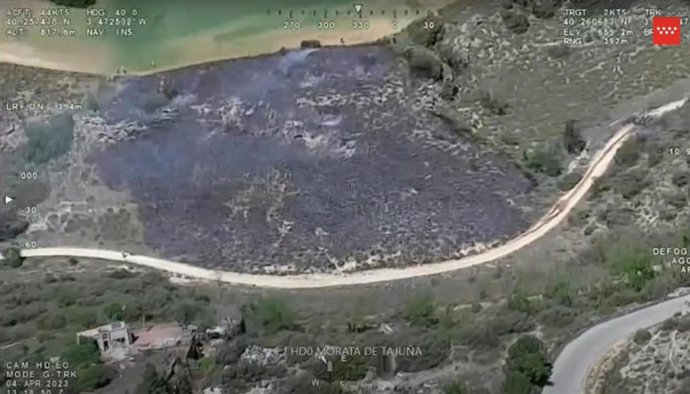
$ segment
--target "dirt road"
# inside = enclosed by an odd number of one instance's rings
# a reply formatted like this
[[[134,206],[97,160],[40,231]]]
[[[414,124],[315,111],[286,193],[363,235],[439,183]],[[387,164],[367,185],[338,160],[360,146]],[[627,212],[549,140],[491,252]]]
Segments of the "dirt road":
[[[645,329],[661,323],[678,312],[690,313],[690,294],[682,297],[672,299],[602,323],[588,330],[567,345],[559,355],[555,362],[552,377],[553,386],[545,387],[541,394],[586,393],[588,374],[615,344],[629,338],[639,329]]]
[[[120,251],[64,247],[27,249],[20,251],[23,257],[65,256],[101,259],[134,264],[199,279],[214,280],[234,284],[260,287],[289,289],[318,288],[376,283],[439,274],[491,262],[513,253],[538,240],[561,223],[575,206],[584,198],[596,180],[604,174],[613,160],[617,151],[632,134],[635,126],[630,123],[621,127],[607,142],[604,147],[593,155],[588,168],[581,180],[556,203],[536,224],[520,235],[501,245],[467,257],[431,264],[395,269],[390,268],[339,274],[310,274],[281,276],[239,273],[208,269],[163,259],[137,255],[128,255]],[[647,112],[645,116],[656,118],[681,107],[688,101],[688,96]]]

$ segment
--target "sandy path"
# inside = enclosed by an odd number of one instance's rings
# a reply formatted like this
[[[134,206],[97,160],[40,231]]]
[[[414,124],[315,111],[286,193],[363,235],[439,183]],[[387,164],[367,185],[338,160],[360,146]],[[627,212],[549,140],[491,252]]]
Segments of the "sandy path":
[[[120,251],[64,247],[27,249],[20,251],[23,257],[70,256],[100,259],[130,263],[199,279],[214,280],[234,284],[262,287],[291,289],[314,288],[367,284],[438,274],[487,263],[499,259],[517,251],[538,240],[560,224],[570,212],[586,195],[596,180],[605,173],[612,162],[618,149],[633,133],[635,126],[629,124],[620,128],[593,157],[588,168],[580,182],[561,197],[558,201],[540,220],[524,233],[501,245],[471,256],[431,264],[395,269],[388,268],[342,274],[313,274],[278,276],[259,274],[249,274],[207,269],[163,259],[137,255],[127,255]],[[688,101],[688,96],[649,111],[645,115],[656,118],[681,107]]]

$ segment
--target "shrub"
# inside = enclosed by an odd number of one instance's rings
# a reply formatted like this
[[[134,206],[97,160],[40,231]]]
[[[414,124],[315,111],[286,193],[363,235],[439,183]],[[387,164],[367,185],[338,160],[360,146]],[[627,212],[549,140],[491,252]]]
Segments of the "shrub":
[[[558,186],[560,190],[565,191],[569,190],[576,186],[578,182],[582,179],[582,173],[578,171],[573,171],[568,173],[561,176],[558,181]]]
[[[62,355],[62,358],[70,363],[70,365],[75,367],[80,366],[97,364],[100,360],[100,354],[98,346],[96,342],[90,338],[80,337],[78,342],[73,343],[66,348]]]
[[[178,306],[175,312],[175,319],[180,325],[185,326],[189,325],[193,321],[197,315],[197,309],[194,305],[187,303],[183,303]]]
[[[249,321],[253,321],[258,322],[266,331],[275,333],[279,331],[292,329],[296,327],[297,314],[287,302],[280,298],[271,297],[269,298],[262,298],[254,302],[242,306],[242,315]]]
[[[614,160],[617,165],[623,168],[631,167],[636,164],[639,159],[640,155],[640,144],[638,139],[634,136],[626,141],[619,149],[617,152]]]
[[[418,77],[437,80],[441,79],[443,71],[443,64],[436,56],[433,51],[423,47],[410,47],[405,51],[404,56],[408,60],[408,64],[411,75]]]
[[[571,285],[571,281],[566,278],[558,278],[554,284],[548,286],[545,292],[545,296],[555,301],[557,304],[569,307],[573,305],[574,291]]]
[[[466,346],[474,350],[486,351],[496,349],[500,344],[499,338],[495,331],[489,326],[482,325],[480,326],[473,326],[461,330],[461,342]]]
[[[663,149],[655,145],[649,148],[647,155],[647,164],[650,168],[654,167],[663,161],[664,155]]]
[[[690,183],[690,171],[684,170],[686,171],[679,170],[675,170],[672,176],[672,183],[678,187],[682,187]]]
[[[56,330],[64,328],[67,324],[67,321],[65,317],[62,313],[55,312],[51,312],[51,313],[44,315],[39,319],[38,323],[38,327],[45,330]]]
[[[542,387],[548,383],[552,370],[552,364],[548,363],[543,344],[537,337],[526,335],[519,338],[508,350],[508,357],[506,361],[506,366],[508,370],[508,377],[512,374],[519,374],[524,376],[531,385]],[[517,386],[524,387],[524,379],[514,376],[511,378],[523,383]]]
[[[652,256],[648,251],[641,249],[630,247],[617,247],[610,252],[608,258],[608,264],[615,273],[623,274],[627,284],[635,290],[640,291],[646,283],[655,277],[655,272],[652,266]]]
[[[571,119],[567,121],[565,127],[563,137],[563,143],[565,148],[567,152],[573,154],[577,154],[581,152],[586,146],[586,141],[582,137],[580,131],[576,126],[576,121]]]
[[[79,297],[79,292],[71,287],[61,287],[56,289],[54,297],[57,303],[61,307],[68,307],[74,305],[77,301]]]
[[[640,329],[635,332],[634,337],[633,339],[635,343],[641,345],[647,343],[652,338],[651,334],[648,330],[644,329]]]
[[[95,341],[89,338],[80,337],[79,343],[75,342],[68,346],[63,353],[62,358],[69,363],[70,367],[76,369],[77,373],[77,383],[76,385],[80,392],[85,391],[90,391],[107,385],[109,381],[105,369],[100,360],[100,354],[98,346]]]
[[[530,151],[523,151],[523,161],[526,167],[536,172],[543,173],[549,176],[556,176],[560,175],[562,171],[561,154],[562,153],[558,145],[546,143]]]
[[[5,265],[12,268],[20,268],[23,264],[24,258],[22,257],[19,249],[15,247],[9,247],[3,252],[4,262]]]
[[[456,379],[451,382],[446,384],[443,388],[443,394],[468,394],[469,392],[466,386],[463,381],[459,379]]]
[[[125,306],[119,303],[111,303],[103,308],[103,315],[108,319],[112,321],[119,321],[124,319],[124,314]]]
[[[404,313],[405,319],[413,325],[430,327],[438,324],[439,320],[436,315],[436,307],[433,295],[429,294],[418,294],[407,300]]]
[[[530,24],[528,18],[523,14],[516,11],[510,10],[502,10],[500,14],[503,22],[506,28],[511,31],[515,34],[521,34],[526,32],[529,28]]]
[[[479,102],[481,107],[489,111],[491,114],[499,116],[501,115],[505,115],[508,111],[509,106],[496,98],[494,94],[488,91],[482,91],[480,95]]]
[[[528,313],[532,311],[530,301],[524,293],[518,291],[510,296],[508,301],[508,305],[509,309],[516,311]]]
[[[615,190],[619,193],[626,199],[630,199],[636,196],[650,184],[649,180],[647,178],[648,170],[644,169],[632,169],[622,173],[616,177],[614,184]]]

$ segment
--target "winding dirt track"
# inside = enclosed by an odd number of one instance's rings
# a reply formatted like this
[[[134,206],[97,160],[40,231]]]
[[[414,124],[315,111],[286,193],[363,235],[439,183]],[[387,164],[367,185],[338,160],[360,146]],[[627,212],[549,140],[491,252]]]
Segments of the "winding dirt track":
[[[491,262],[513,253],[538,240],[561,223],[571,211],[586,195],[596,180],[604,174],[612,162],[618,149],[633,133],[635,126],[627,123],[619,129],[607,142],[603,148],[594,154],[587,170],[580,181],[569,191],[562,196],[558,201],[537,223],[520,235],[501,245],[474,255],[437,263],[394,269],[390,268],[339,274],[309,274],[282,276],[259,274],[248,274],[208,269],[169,260],[138,255],[128,255],[120,251],[65,247],[25,249],[20,252],[23,257],[42,257],[59,256],[93,258],[134,264],[195,278],[257,287],[291,289],[319,288],[377,283],[444,273]],[[668,103],[648,112],[644,116],[656,118],[681,107],[688,101],[688,97]]]

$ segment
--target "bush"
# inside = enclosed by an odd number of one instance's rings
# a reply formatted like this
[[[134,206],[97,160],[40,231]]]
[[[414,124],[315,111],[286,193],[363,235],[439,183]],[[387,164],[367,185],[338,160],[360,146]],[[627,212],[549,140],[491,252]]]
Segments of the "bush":
[[[686,170],[685,171],[681,170],[675,170],[672,176],[672,183],[678,187],[683,187],[689,184],[690,182],[690,171]]]
[[[44,330],[57,330],[66,327],[67,323],[65,316],[61,313],[55,312],[51,312],[51,313],[44,315],[39,319],[38,323],[38,327]]]
[[[63,308],[71,306],[75,304],[79,298],[79,292],[71,287],[61,287],[56,289],[54,297],[58,305]]]
[[[619,149],[617,152],[614,160],[617,165],[623,168],[631,167],[636,164],[639,159],[641,150],[639,140],[634,136],[626,141]]]
[[[69,345],[62,354],[62,359],[68,362],[69,366],[77,371],[77,380],[76,385],[80,392],[87,391],[91,391],[104,386],[110,382],[105,369],[101,362],[99,348],[95,341],[89,338],[80,337],[78,344],[75,342]]]
[[[458,379],[446,384],[443,388],[443,394],[469,394],[467,387],[462,380]]]
[[[78,367],[79,366],[89,366],[100,362],[100,352],[97,343],[90,338],[80,337],[78,343],[73,343],[66,348],[61,357],[66,361],[69,362],[70,366]]]
[[[634,337],[633,339],[635,343],[641,345],[646,343],[650,340],[652,336],[650,332],[648,330],[644,329],[640,329],[635,332]]]
[[[523,14],[516,11],[508,10],[502,10],[500,15],[504,24],[506,28],[516,34],[521,34],[526,32],[529,28],[530,24],[528,18]]]
[[[547,286],[546,290],[544,295],[558,304],[564,306],[569,307],[573,305],[574,291],[571,285],[571,281],[566,278],[560,278],[552,285]]]
[[[77,307],[71,311],[70,320],[71,321],[79,325],[79,327],[86,329],[91,328],[97,324],[98,324],[98,317],[95,311],[91,309],[82,307]]]
[[[481,107],[487,110],[492,114],[498,116],[505,115],[508,111],[509,106],[507,104],[500,101],[489,91],[482,91],[480,95],[479,102]]]
[[[429,294],[418,294],[407,300],[404,313],[405,318],[411,325],[429,327],[438,324],[439,320],[436,315],[436,307],[433,295]]]
[[[569,307],[561,305],[556,305],[544,311],[540,316],[542,322],[553,327],[561,328],[566,327],[571,324],[575,320],[577,316],[577,312]]]
[[[120,321],[124,319],[124,315],[125,305],[118,303],[111,303],[103,308],[103,315],[111,321]]]
[[[663,149],[662,148],[657,146],[653,146],[648,150],[647,157],[647,164],[650,168],[654,167],[663,161],[664,155]]]
[[[411,47],[405,50],[404,56],[408,60],[408,64],[411,75],[422,78],[427,78],[435,80],[441,80],[443,69],[443,64],[430,49],[419,47]]]
[[[82,392],[86,391],[90,392],[96,389],[106,386],[110,381],[107,375],[105,367],[101,364],[97,364],[87,367],[76,368],[77,370],[77,388]]]
[[[517,387],[523,388],[525,379],[515,375],[523,375],[531,385],[543,387],[548,383],[552,372],[552,365],[547,359],[542,341],[533,336],[527,335],[519,338],[508,350],[508,357],[506,361],[507,375],[517,382],[522,382]],[[516,393],[525,391],[508,391]]]
[[[19,249],[15,247],[9,247],[3,252],[4,262],[5,265],[12,268],[18,268],[22,266],[25,259],[22,257]]]
[[[194,320],[197,315],[198,310],[195,306],[188,303],[183,303],[176,308],[175,315],[175,319],[180,325],[185,326],[189,325]]]
[[[517,291],[509,297],[508,302],[508,307],[510,310],[527,313],[531,313],[534,309],[532,304],[526,295],[522,291]]]
[[[609,267],[616,273],[624,275],[627,285],[638,291],[642,290],[646,283],[655,277],[655,272],[652,265],[652,256],[647,250],[624,246],[615,248],[609,253],[608,260]]]
[[[568,120],[566,123],[564,132],[563,137],[563,143],[565,148],[568,153],[573,154],[579,154],[586,146],[586,141],[582,137],[579,129],[576,128],[576,120]]]
[[[53,117],[47,124],[39,125],[27,125],[25,134],[28,140],[24,149],[24,156],[27,161],[36,164],[43,164],[67,153],[71,148],[75,124],[71,115],[67,114],[61,114]]]
[[[421,355],[399,356],[396,358],[397,370],[405,372],[416,372],[428,370],[437,367],[447,360],[450,350],[450,340],[440,337],[434,333],[422,332],[417,332],[414,336],[404,341],[400,338],[394,346],[401,347],[412,346],[416,346],[420,348]]]
[[[482,325],[480,326],[473,326],[461,330],[461,340],[462,344],[474,350],[486,351],[493,350],[499,347],[500,341],[496,331],[491,328],[493,327]]]
[[[280,298],[271,297],[269,298],[262,298],[254,302],[242,306],[242,313],[246,320],[257,322],[267,331],[273,333],[283,330],[288,330],[296,327],[297,314],[287,302]]]
[[[626,199],[631,199],[636,196],[647,187],[650,183],[648,179],[647,180],[648,170],[639,168],[637,169],[631,169],[622,173],[615,178],[614,185],[615,190],[619,193]]]
[[[560,190],[565,191],[569,190],[576,186],[578,182],[582,179],[582,173],[578,171],[573,171],[568,173],[561,176],[558,181],[558,186]]]
[[[530,151],[523,151],[523,161],[526,167],[538,173],[545,173],[546,175],[554,177],[560,175],[562,171],[561,152],[558,145],[545,143]]]
[[[504,383],[502,392],[505,394],[529,394],[534,393],[534,387],[527,376],[521,373],[513,371],[509,371],[506,375],[506,379]]]

